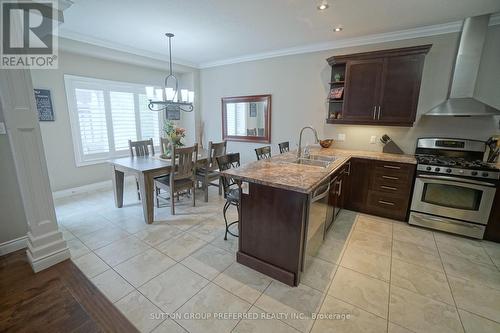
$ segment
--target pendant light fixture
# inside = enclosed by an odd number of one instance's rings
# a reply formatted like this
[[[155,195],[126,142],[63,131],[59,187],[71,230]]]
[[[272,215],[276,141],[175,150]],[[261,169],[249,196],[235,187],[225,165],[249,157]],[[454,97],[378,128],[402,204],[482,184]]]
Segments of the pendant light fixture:
[[[173,73],[172,66],[171,40],[174,35],[172,32],[164,34],[168,37],[169,51],[169,74],[165,79],[163,89],[156,89],[153,87],[146,87],[146,94],[149,101],[148,108],[152,111],[161,112],[159,111],[176,112],[182,111],[187,112],[192,112],[193,110],[194,92],[186,89],[181,89],[179,94],[179,85],[178,80]],[[173,81],[174,85],[174,88],[168,87],[169,81]]]

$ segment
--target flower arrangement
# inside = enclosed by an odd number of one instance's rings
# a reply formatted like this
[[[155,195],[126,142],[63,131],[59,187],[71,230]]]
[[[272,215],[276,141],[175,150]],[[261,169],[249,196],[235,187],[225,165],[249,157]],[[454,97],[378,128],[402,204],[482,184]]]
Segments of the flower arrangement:
[[[184,144],[182,140],[186,135],[186,130],[185,128],[177,127],[173,121],[171,120],[166,120],[164,124],[164,126],[163,130],[165,134],[165,138],[169,141],[171,146],[180,147],[184,146]],[[168,155],[170,155],[170,151],[171,149],[169,147],[168,151]]]

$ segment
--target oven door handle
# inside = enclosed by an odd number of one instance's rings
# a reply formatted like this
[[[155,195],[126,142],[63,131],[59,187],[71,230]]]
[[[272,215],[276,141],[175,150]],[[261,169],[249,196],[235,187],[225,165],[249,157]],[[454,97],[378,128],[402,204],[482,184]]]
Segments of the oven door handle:
[[[474,180],[465,178],[449,177],[450,176],[429,175],[421,174],[416,176],[418,177],[416,178],[423,178],[430,179],[443,180],[460,182],[465,183],[473,184],[491,187],[496,187],[496,185],[491,183]]]

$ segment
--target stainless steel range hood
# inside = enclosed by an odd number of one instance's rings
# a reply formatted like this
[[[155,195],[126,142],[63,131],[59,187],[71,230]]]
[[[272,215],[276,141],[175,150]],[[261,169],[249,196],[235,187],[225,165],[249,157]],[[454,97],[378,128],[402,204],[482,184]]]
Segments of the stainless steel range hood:
[[[455,116],[460,117],[500,115],[500,110],[497,109],[474,98],[474,92],[482,54],[489,23],[490,15],[486,15],[471,17],[465,19],[453,73],[452,72],[451,84],[447,100],[424,114],[427,116]]]

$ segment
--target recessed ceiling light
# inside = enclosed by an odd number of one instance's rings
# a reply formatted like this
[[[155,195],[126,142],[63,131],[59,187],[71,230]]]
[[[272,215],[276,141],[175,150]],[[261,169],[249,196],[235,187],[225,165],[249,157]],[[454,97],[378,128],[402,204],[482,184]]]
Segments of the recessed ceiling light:
[[[321,10],[325,10],[325,9],[329,8],[329,6],[327,0],[322,0],[318,2],[317,9],[321,11]]]
[[[341,27],[337,27],[333,29],[335,30],[333,31],[338,32],[340,32],[344,29]]]

